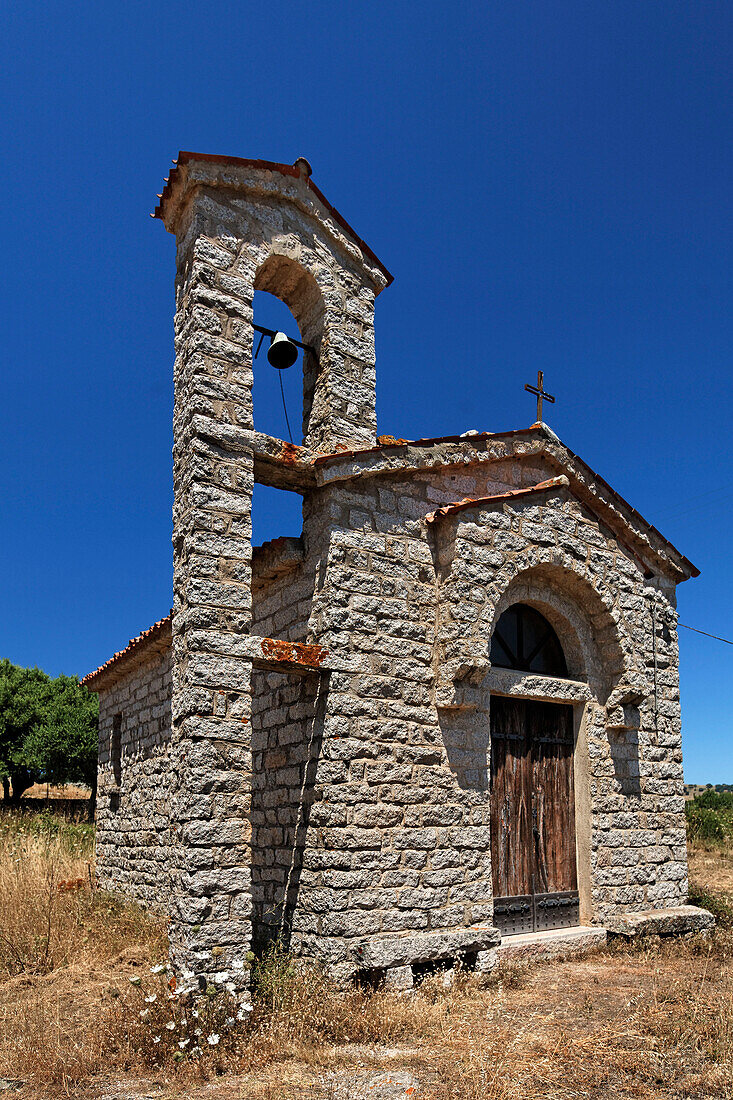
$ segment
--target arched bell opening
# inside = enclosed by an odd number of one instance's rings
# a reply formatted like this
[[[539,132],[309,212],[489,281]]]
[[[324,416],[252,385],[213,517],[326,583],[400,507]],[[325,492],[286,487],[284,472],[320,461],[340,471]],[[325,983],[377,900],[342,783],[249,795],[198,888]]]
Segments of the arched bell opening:
[[[255,428],[294,444],[308,443],[318,379],[318,353],[322,342],[325,312],[323,296],[315,278],[296,261],[287,256],[272,254],[260,265],[254,280],[254,323],[298,342],[293,348],[294,362],[284,369],[277,369],[267,360],[272,339],[255,331],[253,353],[260,349],[253,361]],[[310,351],[297,345],[306,344]],[[280,360],[281,366],[289,360]]]
[[[301,446],[303,439],[303,431],[301,410],[303,401],[303,350],[294,343],[289,343],[292,361],[290,365],[277,370],[268,357],[272,342],[271,337],[258,331],[255,327],[253,344],[253,409],[255,430]],[[254,324],[303,343],[301,332],[293,314],[283,302],[269,292],[255,290],[253,302]],[[285,357],[283,363],[289,362]]]

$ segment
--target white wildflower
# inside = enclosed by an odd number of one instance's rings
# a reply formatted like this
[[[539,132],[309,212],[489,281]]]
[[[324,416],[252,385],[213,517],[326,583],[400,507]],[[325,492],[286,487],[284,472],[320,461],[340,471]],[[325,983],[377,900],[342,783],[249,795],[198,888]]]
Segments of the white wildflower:
[[[154,993],[144,998],[145,1002],[149,1004],[155,1002],[157,999],[157,995]]]
[[[246,1018],[246,1014],[253,1011],[253,1006],[249,1004],[241,1005],[237,1013],[237,1019],[241,1021]]]
[[[139,1014],[140,1018],[145,1018],[148,1014],[149,1016],[150,1009],[141,1010]]]
[[[172,1021],[168,1021],[165,1025],[166,1029],[170,1031],[175,1030],[176,1025],[175,1021],[170,1020]]]
[[[207,1037],[207,1041],[210,1046],[214,1046],[219,1043],[220,1037],[218,1033],[213,1033]]]
[[[190,1040],[190,1038],[186,1038],[186,1039],[179,1041],[178,1044],[179,1048],[183,1049],[184,1048],[189,1044]]]
[[[161,1036],[156,1036],[154,1037],[153,1038],[153,1042],[154,1044],[158,1044],[161,1040]]]

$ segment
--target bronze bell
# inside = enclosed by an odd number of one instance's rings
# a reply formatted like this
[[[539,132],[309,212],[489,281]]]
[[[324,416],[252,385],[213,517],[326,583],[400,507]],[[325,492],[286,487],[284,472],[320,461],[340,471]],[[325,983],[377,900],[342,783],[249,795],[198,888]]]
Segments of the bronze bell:
[[[282,332],[277,332],[273,338],[267,353],[267,357],[270,364],[278,370],[283,370],[289,368],[295,363],[298,354],[298,350],[295,344]]]

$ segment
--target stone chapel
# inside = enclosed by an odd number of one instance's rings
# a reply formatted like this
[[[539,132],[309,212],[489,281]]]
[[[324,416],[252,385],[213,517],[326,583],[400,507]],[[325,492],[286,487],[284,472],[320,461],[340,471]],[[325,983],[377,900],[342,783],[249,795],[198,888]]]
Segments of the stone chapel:
[[[246,990],[246,959],[278,937],[298,956],[322,960],[336,977],[382,979],[400,989],[427,969],[456,963],[489,970],[501,945],[577,935],[585,943],[639,928],[676,931],[702,927],[713,918],[688,903],[675,588],[699,571],[542,422],[520,429],[413,440],[376,435],[374,307],[392,275],[312,182],[310,166],[181,152],[153,214],[176,239],[173,610],[84,680],[100,700],[97,871],[100,885],[169,915],[172,965],[203,984],[232,976]],[[302,446],[260,433],[253,419],[253,291],[267,290],[291,308],[304,343]],[[303,532],[251,547],[251,503],[255,481],[303,497]]]

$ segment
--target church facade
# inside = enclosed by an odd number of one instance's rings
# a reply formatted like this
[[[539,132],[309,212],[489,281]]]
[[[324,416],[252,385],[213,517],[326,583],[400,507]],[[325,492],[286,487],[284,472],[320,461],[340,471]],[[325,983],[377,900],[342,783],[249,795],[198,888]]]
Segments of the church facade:
[[[310,167],[181,153],[154,212],[177,241],[174,445],[174,610],[85,680],[101,701],[97,851],[99,884],[169,914],[173,965],[205,982],[219,980],[276,937],[301,956],[319,958],[341,979],[368,974],[405,987],[422,968],[456,961],[489,969],[501,942],[560,929],[693,928],[708,917],[688,905],[675,596],[676,584],[698,574],[696,568],[541,422],[520,430],[408,441],[376,435],[374,303],[392,276],[312,183]],[[257,431],[252,412],[254,290],[272,292],[290,307],[305,342],[303,444],[291,445]],[[255,481],[303,497],[303,533],[252,548],[251,507]]]

